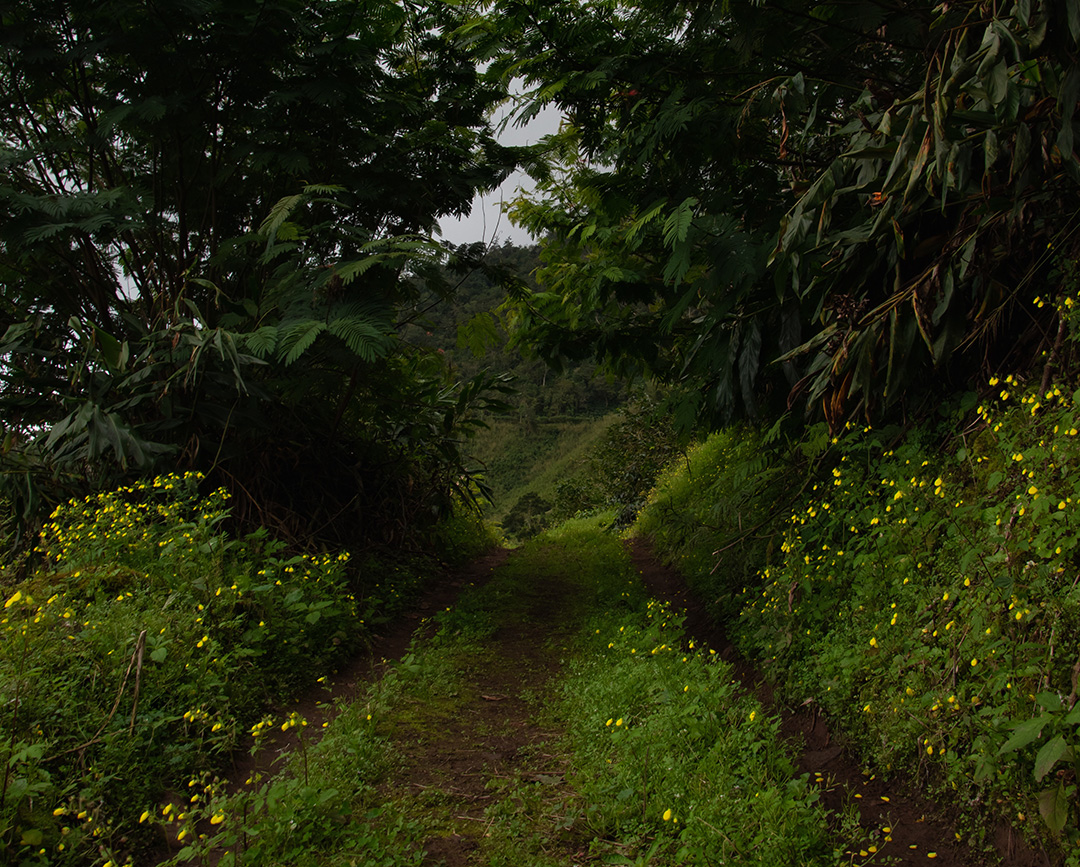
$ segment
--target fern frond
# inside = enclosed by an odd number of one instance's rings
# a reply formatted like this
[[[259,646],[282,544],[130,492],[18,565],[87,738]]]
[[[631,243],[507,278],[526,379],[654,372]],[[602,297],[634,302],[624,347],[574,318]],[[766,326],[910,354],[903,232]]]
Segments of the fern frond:
[[[260,226],[259,233],[266,236],[271,243],[275,237],[277,231],[300,202],[306,197],[303,193],[282,198],[272,207],[269,214]]]
[[[274,353],[278,342],[278,327],[267,325],[245,335],[244,340],[245,348],[261,360]]]
[[[280,340],[277,350],[278,358],[284,361],[285,365],[289,366],[297,360],[308,350],[318,337],[327,327],[325,323],[319,320],[306,320],[292,324],[287,329],[283,324],[279,329]]]
[[[342,317],[331,322],[327,328],[328,332],[345,342],[349,349],[362,360],[369,362],[385,355],[389,347],[388,336],[373,321],[354,317]]]

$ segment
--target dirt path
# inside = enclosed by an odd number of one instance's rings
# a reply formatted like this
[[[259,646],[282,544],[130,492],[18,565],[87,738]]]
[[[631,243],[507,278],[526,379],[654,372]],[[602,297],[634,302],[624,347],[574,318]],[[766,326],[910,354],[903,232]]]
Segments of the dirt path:
[[[505,802],[520,799],[527,786],[552,822],[541,853],[553,863],[571,865],[593,863],[586,840],[570,821],[560,825],[557,816],[574,814],[574,795],[564,782],[567,759],[549,746],[560,733],[544,725],[542,710],[548,683],[561,670],[562,644],[578,625],[567,615],[568,593],[557,579],[530,585],[513,600],[513,615],[499,623],[477,652],[455,662],[457,679],[451,691],[435,701],[411,698],[417,710],[387,723],[400,762],[383,785],[387,797],[407,798],[431,830],[423,843],[425,865],[458,866],[488,864],[491,831],[498,811],[505,826]],[[973,867],[986,863],[958,842],[951,826],[935,818],[941,812],[916,792],[864,773],[835,739],[826,722],[810,709],[792,713],[773,707],[783,715],[785,733],[801,746],[800,769],[815,776],[839,833],[843,814],[859,823],[863,839],[848,853],[853,864],[927,864]],[[483,584],[513,553],[502,550],[489,554],[430,590],[403,621],[375,641],[371,652],[355,659],[320,690],[307,695],[295,708],[310,720],[315,733],[331,712],[333,700],[354,698],[382,675],[388,660],[403,656],[423,619],[454,604],[462,590]],[[773,704],[771,691],[754,667],[739,658],[720,627],[710,622],[679,574],[659,563],[642,541],[629,544],[633,563],[651,595],[687,611],[686,634],[707,642],[734,666],[741,683],[767,705]],[[282,746],[262,751],[259,761],[240,759],[231,777],[238,786],[256,770],[272,772],[271,763]],[[1035,853],[1017,847],[1003,833],[997,842],[1007,864],[1028,867],[1044,863]]]
[[[580,627],[566,608],[571,593],[560,581],[548,579],[519,591],[510,605],[511,612],[484,642],[483,648],[459,663],[459,679],[447,700],[424,703],[414,719],[403,724],[398,719],[394,739],[401,764],[382,787],[389,793],[407,791],[427,812],[434,831],[424,840],[424,864],[454,866],[489,863],[491,828],[501,818],[503,827],[515,808],[512,802],[520,798],[524,787],[541,790],[555,808],[572,797],[563,783],[567,759],[550,751],[548,744],[562,733],[545,725],[542,711],[549,683],[562,667],[562,643]],[[559,863],[576,864],[582,858],[577,839],[554,831],[543,843],[545,856]],[[491,810],[502,801],[501,817]]]

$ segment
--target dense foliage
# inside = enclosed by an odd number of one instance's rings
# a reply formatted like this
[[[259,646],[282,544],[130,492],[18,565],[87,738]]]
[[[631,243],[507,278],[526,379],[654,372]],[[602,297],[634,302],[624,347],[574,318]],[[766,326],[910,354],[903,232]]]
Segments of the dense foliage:
[[[914,774],[921,785],[956,798],[971,819],[959,829],[973,841],[987,844],[991,818],[1003,819],[1073,864],[1080,819],[1077,809],[1078,671],[1075,642],[1080,606],[1077,588],[1076,464],[1079,392],[1054,384],[1046,387],[1007,376],[988,380],[992,390],[980,406],[974,394],[914,430],[851,424],[830,439],[823,423],[797,446],[780,441],[763,448],[761,439],[730,431],[715,435],[691,452],[689,464],[674,464],[638,520],[726,620],[742,651],[761,660],[790,702],[820,707],[880,773]],[[805,478],[800,488],[776,479]]]
[[[504,94],[497,82],[479,72],[470,44],[453,34],[462,14],[449,4],[418,6],[389,0],[247,3],[58,2],[6,3],[0,41],[0,80],[10,99],[0,113],[0,271],[4,284],[0,416],[4,432],[3,493],[17,514],[32,519],[73,492],[156,466],[202,470],[233,493],[235,517],[294,538],[311,533],[387,540],[401,537],[402,526],[444,514],[453,494],[470,495],[460,442],[477,410],[496,405],[490,377],[455,386],[439,360],[402,344],[398,329],[412,316],[420,285],[448,286],[441,275],[448,252],[430,237],[439,217],[468,211],[475,192],[498,184],[521,156],[496,144],[485,114]]]
[[[547,143],[558,159],[536,195],[517,202],[513,217],[545,238],[539,291],[519,305],[522,328],[552,360],[593,354],[626,371],[643,371],[682,388],[673,405],[682,424],[778,414],[797,404],[825,417],[834,429],[853,414],[913,409],[928,392],[962,386],[976,371],[1053,364],[1062,348],[1056,310],[1033,305],[1034,295],[1056,295],[1077,248],[1078,170],[1075,142],[1080,18],[1074,5],[1026,0],[1011,2],[905,0],[898,3],[783,0],[690,3],[608,2],[500,5],[489,27],[493,54],[506,73],[521,76],[533,86],[525,115],[551,104],[565,112],[565,124]]]
[[[446,283],[453,283],[453,296],[442,300],[437,293],[428,291],[429,305],[403,332],[408,342],[433,349],[443,355],[457,378],[468,380],[488,370],[509,376],[515,392],[510,400],[516,418],[524,427],[555,417],[593,417],[615,409],[626,396],[623,384],[599,373],[597,363],[586,359],[555,373],[533,352],[527,343],[514,340],[509,332],[505,305],[509,286],[510,294],[526,293],[535,288],[534,273],[539,264],[539,249],[535,246],[520,247],[507,243],[487,250],[482,259],[466,272],[461,266],[445,274]]]

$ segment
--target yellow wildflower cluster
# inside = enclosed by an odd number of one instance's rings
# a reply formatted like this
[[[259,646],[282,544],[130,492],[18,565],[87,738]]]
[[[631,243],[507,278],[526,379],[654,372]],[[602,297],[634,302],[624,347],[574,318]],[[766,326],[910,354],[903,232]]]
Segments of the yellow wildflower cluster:
[[[188,473],[160,476],[151,481],[139,483],[69,501],[57,507],[41,532],[37,551],[55,564],[64,563],[77,551],[84,551],[89,546],[104,550],[124,550],[141,548],[153,542],[160,550],[177,541],[178,537],[157,539],[152,527],[157,524],[195,527],[213,525],[226,513],[227,491],[221,487],[200,500],[194,488],[203,477],[198,473]],[[182,530],[179,537],[191,542],[193,537],[189,530]],[[160,492],[169,494],[165,499],[155,496]]]
[[[294,710],[281,725],[281,731],[286,733],[289,729],[296,728],[303,728],[308,726],[308,721],[304,716]]]
[[[211,717],[210,713],[206,709],[204,705],[200,707],[186,711],[183,715],[184,720],[191,723],[208,723]]]
[[[268,715],[263,717],[260,721],[253,725],[250,732],[253,738],[257,739],[265,735],[268,729],[276,726],[276,721],[273,716]]]

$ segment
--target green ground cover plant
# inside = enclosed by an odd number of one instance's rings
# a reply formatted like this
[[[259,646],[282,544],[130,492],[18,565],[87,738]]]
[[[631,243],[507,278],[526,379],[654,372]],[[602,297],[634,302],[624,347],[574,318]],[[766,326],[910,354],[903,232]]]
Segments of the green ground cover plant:
[[[777,739],[779,721],[733,685],[731,668],[707,648],[685,641],[680,616],[658,603],[648,601],[621,539],[607,530],[612,514],[569,521],[527,543],[483,588],[467,592],[453,609],[433,615],[436,633],[417,639],[402,661],[331,722],[324,738],[304,751],[305,720],[293,717],[267,719],[255,727],[285,726],[298,743],[284,773],[233,796],[194,779],[195,804],[151,819],[190,842],[173,863],[216,849],[227,851],[223,864],[287,864],[300,853],[311,863],[331,865],[404,865],[421,863],[424,843],[443,835],[470,835],[480,864],[544,867],[567,863],[551,850],[557,840],[613,864],[739,863],[834,864],[836,859],[816,793]],[[563,583],[556,628],[539,638],[539,655],[565,661],[561,676],[528,689],[529,718],[556,734],[533,751],[567,770],[555,776],[530,772],[530,758],[514,772],[490,773],[488,804],[475,823],[462,822],[452,786],[428,779],[423,787],[395,784],[394,768],[402,762],[393,742],[404,731],[436,735],[446,722],[482,702],[476,688],[502,667],[520,668],[526,661],[499,657],[496,633],[525,631],[551,597],[537,590],[553,582]]]
[[[174,853],[161,867],[208,863],[228,865],[289,865],[299,863],[376,867],[410,867],[424,862],[420,843],[426,829],[424,823],[387,805],[377,788],[395,762],[391,740],[378,732],[380,720],[403,694],[396,671],[359,701],[343,705],[316,742],[308,733],[308,721],[296,712],[277,717],[265,716],[251,728],[255,741],[252,752],[259,752],[268,730],[278,728],[292,736],[292,749],[270,775],[253,774],[240,791],[229,791],[219,779],[205,774],[191,778],[178,801],[166,804],[159,814],[144,813],[139,820],[160,828],[175,844]],[[420,668],[411,660],[404,665],[413,672]]]
[[[573,780],[585,802],[584,821],[596,839],[595,848],[624,853],[618,864],[748,863],[779,865],[833,864],[836,860],[825,815],[807,775],[798,774],[786,743],[779,738],[780,718],[764,712],[757,700],[736,684],[731,667],[711,650],[684,639],[681,616],[654,599],[632,613],[602,616],[563,687],[561,714],[571,723],[567,739],[574,766]]]
[[[200,493],[197,473],[161,477],[70,502],[55,509],[39,540],[36,566],[27,580],[8,587],[0,616],[0,850],[16,864],[130,863],[145,858],[157,838],[138,817],[159,802],[166,788],[214,773],[235,749],[268,706],[313,683],[366,640],[371,625],[389,617],[426,577],[422,563],[356,563],[348,552],[294,553],[262,531],[235,540],[224,530],[229,500],[223,490]],[[467,549],[468,521],[446,529],[446,540]]]
[[[833,464],[790,514],[778,557],[759,573],[758,589],[745,588],[741,633],[744,644],[777,665],[791,699],[815,701],[843,723],[873,761],[884,769],[916,767],[920,777],[951,792],[976,813],[1002,815],[1069,851],[1077,837],[1076,765],[1080,709],[1076,708],[1079,662],[1075,638],[1080,622],[1077,564],[1080,536],[1074,503],[1080,503],[1077,394],[1057,386],[1022,385],[1009,376],[990,380],[996,398],[960,416],[968,424],[942,442],[947,428],[908,433],[852,425],[835,443]],[[965,830],[979,837],[979,821]]]

